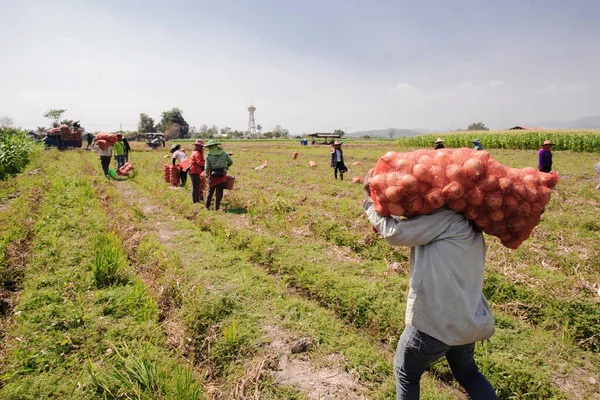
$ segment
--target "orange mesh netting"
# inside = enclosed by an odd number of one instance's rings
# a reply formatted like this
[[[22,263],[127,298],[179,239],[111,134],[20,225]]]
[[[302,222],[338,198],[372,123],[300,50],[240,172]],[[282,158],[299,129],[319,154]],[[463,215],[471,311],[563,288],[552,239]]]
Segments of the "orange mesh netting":
[[[525,168],[521,169],[505,167],[484,151],[462,148],[457,149],[421,150],[413,152],[388,152],[377,161],[369,181],[373,201],[377,213],[384,216],[412,216],[430,213],[434,210],[444,206],[461,213],[474,222],[477,227],[488,234],[498,237],[507,248],[516,249],[529,237],[534,227],[539,224],[541,215],[550,199],[551,189],[559,182],[556,173],[543,173],[534,168]]]

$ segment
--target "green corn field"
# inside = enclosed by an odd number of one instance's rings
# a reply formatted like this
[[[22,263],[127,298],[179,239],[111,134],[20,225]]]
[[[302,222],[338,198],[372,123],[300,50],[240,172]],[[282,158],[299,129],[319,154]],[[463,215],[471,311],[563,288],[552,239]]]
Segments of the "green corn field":
[[[399,146],[433,148],[437,137],[443,138],[445,147],[455,148],[460,147],[471,147],[475,138],[481,139],[484,148],[495,149],[528,150],[539,149],[544,140],[552,140],[554,150],[569,150],[577,152],[600,152],[600,130],[560,131],[546,130],[548,131],[476,131],[436,134],[402,138],[398,139]]]

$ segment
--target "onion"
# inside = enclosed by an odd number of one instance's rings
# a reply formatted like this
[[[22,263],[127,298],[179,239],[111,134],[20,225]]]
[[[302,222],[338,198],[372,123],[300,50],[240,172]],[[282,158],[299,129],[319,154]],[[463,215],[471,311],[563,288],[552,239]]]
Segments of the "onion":
[[[468,178],[472,180],[477,180],[483,176],[485,172],[485,168],[483,163],[479,160],[475,158],[470,158],[464,162],[464,169]]]
[[[494,176],[490,174],[488,174],[481,180],[480,180],[478,185],[481,190],[485,192],[490,192],[495,190],[498,186],[498,179]]]
[[[556,185],[558,181],[558,177],[555,171],[551,173],[540,173],[539,175],[540,183],[544,186],[548,188],[552,188]]]
[[[504,212],[500,209],[494,209],[488,213],[488,217],[491,221],[498,222],[502,221],[504,218]]]
[[[374,204],[374,208],[377,213],[382,216],[388,216],[392,215],[387,207],[380,204]]]
[[[517,210],[516,214],[523,217],[527,217],[530,215],[531,211],[531,207],[529,203],[525,202],[521,202],[518,207]]]
[[[390,202],[394,203],[400,201],[401,198],[403,193],[402,192],[402,188],[397,186],[388,186],[383,192],[385,198]]]
[[[488,161],[490,157],[489,153],[487,151],[483,150],[484,151],[474,151],[472,155],[471,154],[471,158],[475,158],[481,161],[484,165],[487,164]]]
[[[442,188],[446,185],[447,181],[445,170],[443,167],[437,165],[433,165],[430,169],[430,170],[432,177],[432,186],[439,187],[437,188]]]
[[[404,157],[399,157],[394,161],[393,161],[391,165],[396,171],[408,174],[412,173],[413,163],[413,162],[409,160]]]
[[[403,216],[406,212],[403,206],[398,203],[389,203],[387,208],[389,210],[387,215]]]
[[[517,198],[520,199],[525,199],[527,195],[527,193],[525,185],[521,184],[517,185],[513,185],[512,190],[513,195]]]
[[[466,148],[461,148],[454,151],[451,156],[452,162],[461,166],[469,159],[474,150]]]
[[[421,209],[423,205],[423,201],[422,197],[416,194],[407,198],[403,203],[403,204],[406,209],[407,210],[411,212],[416,212],[420,209]]]
[[[490,194],[485,198],[485,203],[490,209],[495,210],[499,209],[502,206],[503,202],[503,197],[501,193],[497,192],[494,192]]]
[[[538,189],[537,191],[537,186],[533,187],[534,186],[527,186],[525,187],[526,191],[526,199],[531,203],[535,202],[538,200],[539,196]]]
[[[451,164],[447,166],[446,171],[446,176],[447,176],[449,180],[457,182],[461,184],[465,184],[468,180],[467,175],[464,168],[460,165],[456,164]]]
[[[417,160],[417,164],[422,165],[428,168],[430,168],[433,164],[433,158],[429,155],[421,155]]]
[[[483,228],[487,227],[490,223],[491,222],[489,218],[485,215],[481,215],[481,216],[475,219],[474,221],[477,226],[481,229],[483,230]]]
[[[498,180],[498,186],[500,190],[504,192],[508,192],[511,188],[512,187],[512,183],[511,179],[507,177],[503,177]]]
[[[503,200],[503,210],[504,208],[506,214],[513,214],[517,213],[517,208],[518,210],[519,203],[515,197],[511,196],[505,196]]]
[[[448,165],[452,163],[452,161],[450,155],[446,152],[439,150],[437,150],[433,157],[433,164],[439,166],[444,167],[444,168]]]
[[[516,232],[520,232],[526,229],[527,223],[526,219],[521,217],[515,217],[508,221],[507,228],[509,231]]]
[[[460,212],[464,210],[466,208],[467,204],[467,200],[464,198],[459,198],[459,199],[451,201],[448,202],[448,207],[452,210],[456,212]]]
[[[417,192],[418,186],[418,181],[414,176],[406,174],[401,174],[396,180],[396,184],[407,194],[412,194]]]
[[[425,198],[426,203],[432,207],[434,209],[436,209],[442,207],[445,203],[444,197],[442,195],[442,190],[441,190],[437,188],[432,188],[426,193]]]
[[[464,188],[460,183],[456,182],[451,182],[443,188],[442,193],[445,199],[449,201],[458,199],[459,198],[463,196],[465,192]]]
[[[428,167],[422,164],[417,164],[413,166],[413,170],[412,171],[413,175],[419,182],[423,182],[430,183],[432,182],[433,177]]]
[[[482,212],[480,208],[469,205],[468,205],[463,212],[465,216],[466,217],[471,220],[475,220],[481,216]]]
[[[476,187],[469,189],[466,193],[466,198],[469,204],[471,204],[477,206],[483,204],[484,196],[483,192]]]
[[[536,176],[532,175],[524,175],[522,181],[523,179],[523,183],[527,186],[537,186],[538,184],[538,180]]]

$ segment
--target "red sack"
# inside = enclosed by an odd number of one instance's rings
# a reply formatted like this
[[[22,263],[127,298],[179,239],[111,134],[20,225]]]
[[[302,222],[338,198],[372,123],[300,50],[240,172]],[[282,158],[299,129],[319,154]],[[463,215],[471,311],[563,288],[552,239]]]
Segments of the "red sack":
[[[556,173],[543,173],[534,168],[515,169],[503,166],[486,152],[464,148],[458,149],[422,150],[406,153],[388,152],[377,161],[369,182],[375,209],[380,215],[412,216],[430,213],[434,210],[444,206],[461,213],[474,222],[477,227],[488,234],[498,237],[507,248],[516,249],[529,237],[534,227],[539,224],[541,215],[550,199],[550,190],[559,182]]]

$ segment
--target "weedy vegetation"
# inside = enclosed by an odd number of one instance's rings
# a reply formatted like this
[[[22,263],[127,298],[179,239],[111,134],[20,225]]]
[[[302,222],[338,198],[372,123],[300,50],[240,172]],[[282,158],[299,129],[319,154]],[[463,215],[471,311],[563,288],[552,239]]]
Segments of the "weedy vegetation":
[[[362,185],[351,183],[351,177],[364,175],[387,150],[413,150],[393,142],[346,141],[343,150],[349,172],[343,181],[335,180],[329,166],[329,146],[300,147],[295,141],[225,142],[224,148],[233,154],[235,189],[226,193],[222,212],[207,211],[199,204],[191,204],[191,189],[169,190],[162,179],[163,153],[136,146],[130,160],[139,172],[133,179],[117,182],[104,180],[96,157],[86,152],[44,152],[41,173],[10,178],[0,185],[2,233],[0,273],[4,282],[19,277],[2,316],[4,323],[0,391],[1,398],[154,398],[161,399],[224,398],[299,399],[331,396],[394,399],[393,354],[404,323],[404,310],[408,289],[409,249],[390,247],[372,231],[361,207]],[[488,237],[488,261],[483,289],[496,317],[496,335],[476,347],[476,361],[503,399],[597,399],[600,370],[600,298],[597,293],[600,265],[599,193],[594,190],[596,177],[593,167],[598,155],[570,146],[571,151],[554,151],[555,168],[561,178],[538,228],[518,250],[505,249],[496,238]],[[422,380],[422,397],[429,399],[466,399],[443,360],[434,364]],[[510,167],[536,166],[538,144],[525,150],[488,149],[495,158]],[[16,269],[8,255],[16,248],[28,249]],[[309,344],[297,355],[290,350],[299,341]],[[320,386],[304,384],[327,376]],[[467,132],[456,144],[469,145]],[[268,168],[254,170],[267,159]]]

